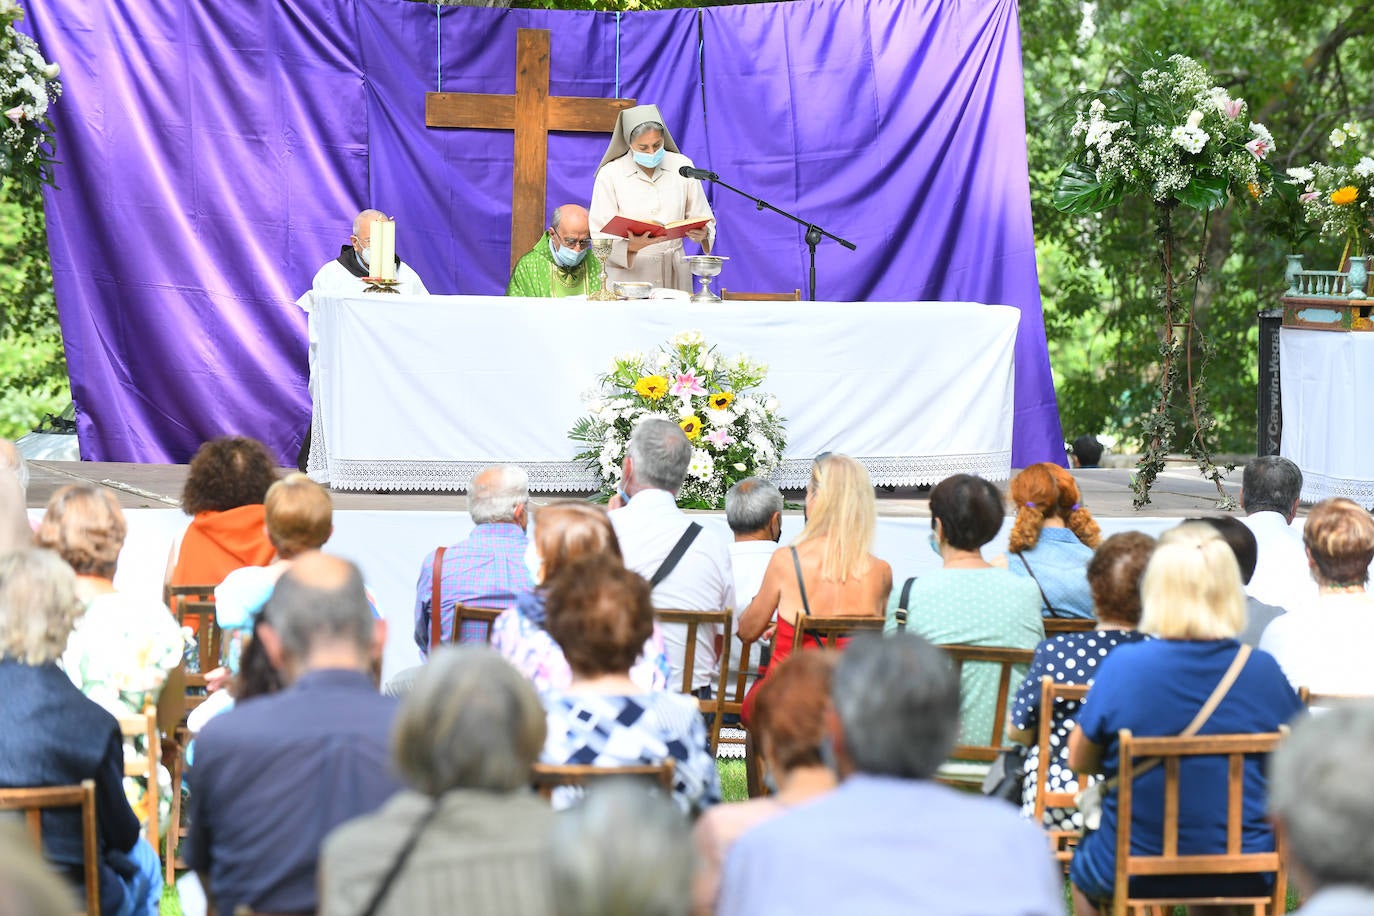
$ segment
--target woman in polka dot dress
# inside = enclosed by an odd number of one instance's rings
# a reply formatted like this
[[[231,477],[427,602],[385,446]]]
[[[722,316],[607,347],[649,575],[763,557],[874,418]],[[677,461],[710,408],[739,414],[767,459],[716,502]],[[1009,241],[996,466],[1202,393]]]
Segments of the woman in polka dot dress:
[[[1041,677],[1050,675],[1059,683],[1091,685],[1099,664],[1116,646],[1146,638],[1135,630],[1141,616],[1140,579],[1155,546],[1153,538],[1136,531],[1110,536],[1100,547],[1086,569],[1099,627],[1093,631],[1066,633],[1044,640],[1037,648],[1033,662],[1013,701],[1008,732],[1012,740],[1030,747],[1023,786],[1022,816],[1033,816],[1037,774],[1043,756],[1049,759],[1048,792],[1075,792],[1079,787],[1067,762],[1068,733],[1074,728],[1079,702],[1065,700],[1055,709],[1048,754],[1035,744],[1040,715]],[[1076,809],[1047,808],[1044,826],[1049,829],[1066,830],[1082,829],[1081,816]]]

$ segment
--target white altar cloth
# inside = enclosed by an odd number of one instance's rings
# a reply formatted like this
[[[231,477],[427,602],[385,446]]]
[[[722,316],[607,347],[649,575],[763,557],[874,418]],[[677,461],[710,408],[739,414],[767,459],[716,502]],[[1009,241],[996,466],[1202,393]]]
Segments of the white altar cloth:
[[[1346,497],[1367,508],[1374,508],[1374,429],[1367,420],[1368,401],[1374,390],[1374,333],[1325,331],[1283,328],[1280,333],[1281,402],[1283,422],[1280,454],[1297,464],[1303,472],[1302,502],[1313,503],[1331,497]]]
[[[763,390],[779,398],[789,443],[775,480],[782,486],[804,487],[813,455],[832,449],[862,460],[878,485],[927,485],[961,471],[997,480],[1009,478],[1013,419],[1013,354],[1019,311],[1012,307],[964,303],[648,303],[453,296],[408,298],[371,294],[358,296],[320,296],[310,318],[319,343],[310,475],[338,489],[399,490],[465,490],[475,471],[493,462],[515,462],[529,470],[532,490],[583,491],[597,488],[593,472],[572,457],[581,449],[566,433],[584,412],[583,398],[619,352],[651,350],[680,331],[697,329],[725,355],[744,352],[770,366]]]

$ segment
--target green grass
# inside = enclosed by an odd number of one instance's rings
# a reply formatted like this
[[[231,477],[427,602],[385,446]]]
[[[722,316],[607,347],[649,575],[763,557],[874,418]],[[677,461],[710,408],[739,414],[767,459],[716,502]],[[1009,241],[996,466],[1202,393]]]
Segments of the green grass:
[[[748,799],[744,761],[740,759],[717,759],[717,766],[720,778],[722,801],[727,802],[744,801]]]
[[[181,916],[182,910],[180,904],[178,893],[174,885],[164,885],[163,893],[160,905],[160,912],[161,916]]]

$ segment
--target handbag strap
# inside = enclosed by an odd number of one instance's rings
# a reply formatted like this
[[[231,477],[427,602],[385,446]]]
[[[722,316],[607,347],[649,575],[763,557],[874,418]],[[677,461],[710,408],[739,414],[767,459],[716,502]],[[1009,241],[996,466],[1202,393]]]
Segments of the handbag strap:
[[[656,587],[667,578],[676,567],[702,529],[699,523],[691,522],[650,580],[651,589]]]
[[[1023,553],[1016,553],[1017,557],[1022,563],[1029,575],[1035,583],[1040,594],[1046,611],[1050,613],[1051,616],[1055,616],[1055,610],[1051,604],[1040,582],[1030,566]]]
[[[789,547],[793,562],[802,604],[803,612],[809,617],[811,614],[800,562],[798,552],[795,546]]]
[[[441,591],[443,558],[447,548],[442,546],[436,549],[432,570],[432,592],[430,608],[430,635],[429,648],[432,653],[442,644]]]
[[[905,580],[900,594],[898,606],[894,614],[894,618],[898,632],[906,630],[909,614],[909,602],[911,590],[916,580],[914,576]]]
[[[401,848],[365,907],[359,916],[374,916],[416,846],[421,835],[438,814],[440,807],[440,799],[434,799],[431,807],[418,823]]]

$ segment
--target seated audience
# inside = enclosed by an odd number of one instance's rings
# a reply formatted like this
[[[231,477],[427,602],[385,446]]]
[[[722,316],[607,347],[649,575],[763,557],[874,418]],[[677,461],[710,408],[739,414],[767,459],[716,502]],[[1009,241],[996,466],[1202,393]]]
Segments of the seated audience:
[[[567,566],[549,585],[545,627],[562,649],[573,674],[568,690],[550,692],[543,698],[548,716],[548,737],[541,759],[544,763],[613,766],[657,764],[671,756],[676,762],[674,797],[683,810],[696,811],[719,801],[719,780],[714,758],[709,750],[706,727],[696,700],[679,692],[646,692],[628,674],[654,628],[648,583],[609,556],[590,556]]]
[[[1369,653],[1374,644],[1374,598],[1366,590],[1371,560],[1374,556],[1374,518],[1357,504],[1347,499],[1327,499],[1310,511],[1302,533],[1312,576],[1320,590],[1317,598],[1302,613],[1286,614],[1270,623],[1259,642],[1260,648],[1273,655],[1295,689],[1304,686],[1316,693],[1374,696],[1374,666]]]
[[[191,804],[186,856],[219,913],[234,913],[241,905],[260,913],[305,913],[317,909],[316,871],[320,846],[326,834],[343,822],[375,810],[399,788],[388,765],[388,747],[397,701],[379,695],[369,673],[384,641],[385,625],[369,612],[360,573],[350,562],[314,552],[297,558],[280,579],[265,609],[260,638],[266,653],[289,686],[281,692],[242,703],[207,723],[198,737],[195,764],[187,773]]]
[[[1256,536],[1258,557],[1256,573],[1246,587],[1246,593],[1269,605],[1292,611],[1301,610],[1316,597],[1317,590],[1308,574],[1300,529],[1293,525],[1303,484],[1303,473],[1291,460],[1277,456],[1260,456],[1248,462],[1243,471],[1240,503],[1247,516],[1242,520]]]
[[[1261,651],[1252,652],[1235,638],[1244,626],[1244,595],[1234,554],[1213,527],[1189,522],[1161,536],[1142,581],[1142,631],[1157,638],[1119,647],[1098,665],[1097,677],[1069,740],[1069,761],[1080,779],[1098,773],[1114,778],[1118,767],[1118,732],[1129,728],[1135,736],[1176,736],[1185,730],[1238,660],[1244,660],[1238,675],[1197,734],[1272,733],[1301,711],[1301,704],[1272,657]],[[1183,761],[1178,848],[1181,854],[1223,853],[1226,849],[1227,765],[1225,757],[1198,757]],[[1084,835],[1070,866],[1075,914],[1092,914],[1112,896],[1116,863],[1117,791],[1112,788],[1103,798],[1099,828]],[[1131,880],[1132,895],[1176,897],[1268,894],[1272,874],[1139,877]],[[1163,840],[1158,814],[1163,804],[1163,769],[1157,768],[1133,784],[1132,850],[1140,854],[1161,854]],[[1273,835],[1264,815],[1264,761],[1257,757],[1246,759],[1243,851],[1273,850]]]
[[[566,566],[584,557],[598,555],[620,560],[619,546],[605,510],[582,501],[560,501],[544,507],[531,515],[531,533],[526,551],[527,566],[534,588],[519,597],[514,607],[506,609],[493,624],[491,645],[530,680],[540,695],[550,690],[565,690],[572,682],[572,673],[562,649],[545,628],[547,584]],[[630,677],[645,692],[666,689],[671,668],[657,624],[630,671]]]
[[[1252,581],[1258,560],[1258,543],[1252,530],[1238,519],[1231,516],[1208,516],[1187,520],[1205,523],[1213,527],[1228,544],[1236,558],[1242,578],[1242,584],[1247,585]],[[1253,596],[1247,594],[1246,607],[1246,626],[1237,638],[1245,644],[1257,647],[1262,634],[1269,623],[1284,613],[1285,609],[1264,603]]]
[[[263,566],[271,562],[275,552],[265,532],[265,495],[276,478],[275,462],[260,441],[240,436],[225,436],[204,443],[192,458],[181,498],[182,510],[193,518],[183,534],[173,543],[168,562],[167,583],[171,585],[218,585],[230,571],[246,566]]]
[[[781,514],[784,504],[782,493],[769,481],[755,476],[737,482],[727,492],[725,498],[726,519],[734,537],[729,548],[736,601],[746,607],[760,590],[767,568],[780,540],[782,528]],[[741,660],[742,643],[736,631],[731,642],[730,664],[731,680],[730,690],[734,690],[734,673],[738,671]],[[756,667],[759,660],[756,646],[752,661]],[[751,687],[755,677],[749,676],[746,683]]]
[[[391,756],[407,787],[375,812],[342,825],[326,838],[320,862],[321,914],[418,914],[451,911],[460,900],[464,912],[542,915],[551,912],[552,900],[546,883],[535,878],[548,868],[553,812],[531,789],[531,767],[545,743],[544,711],[531,687],[511,666],[486,647],[466,646],[439,651],[420,674],[399,708]]]
[[[1046,674],[1063,684],[1091,685],[1101,662],[1118,646],[1146,638],[1136,630],[1141,615],[1140,580],[1155,545],[1154,539],[1139,532],[1121,532],[1106,539],[1091,559],[1087,572],[1098,624],[1093,631],[1058,634],[1037,645],[1035,658],[1014,697],[1009,716],[1008,737],[1030,748],[1025,767],[1022,800],[1022,816],[1032,817],[1035,803],[1036,782],[1042,756],[1048,756],[1047,791],[1055,793],[1074,793],[1080,788],[1067,762],[1067,740],[1080,704],[1076,701],[1063,701],[1052,713],[1049,754],[1036,743],[1041,711],[1041,680]],[[1076,809],[1046,809],[1044,827],[1056,830],[1082,829],[1082,816]]]
[[[1093,614],[1092,596],[1086,580],[1086,567],[1101,539],[1100,529],[1088,510],[1083,507],[1076,481],[1066,469],[1050,463],[1038,463],[1024,469],[1010,483],[1010,497],[1017,511],[1009,540],[1008,570],[1019,576],[1028,576],[1038,587],[1042,600],[1042,614],[1047,617],[1091,618]]]
[[[464,540],[444,549],[439,590],[441,635],[442,642],[454,642],[453,624],[455,604],[496,609],[508,607],[532,587],[524,562],[529,501],[527,472],[515,465],[496,465],[484,469],[473,478],[468,492],[469,513],[475,527]],[[433,580],[436,551],[431,551],[422,563],[416,587],[414,639],[423,656],[431,652]],[[488,636],[486,623],[468,620],[457,637],[457,642],[485,642]]]
[[[699,864],[694,885],[694,912],[714,913],[721,869],[732,844],[747,831],[804,802],[835,789],[835,774],[823,762],[821,747],[825,717],[830,709],[831,676],[838,654],[831,652],[803,652],[784,661],[758,689],[751,726],[757,742],[770,795],[739,803],[718,805],[705,812],[695,825],[694,834]]]
[[[776,614],[771,665],[779,663],[791,653],[800,616],[882,617],[892,586],[891,565],[870,553],[876,534],[876,501],[866,468],[857,461],[841,454],[829,453],[813,462],[807,489],[805,527],[790,547],[774,551],[757,594],[739,618],[738,629],[741,640],[757,640],[773,623]],[[751,722],[753,699],[745,698],[744,721]]]
[[[56,663],[83,608],[76,598],[74,574],[54,552],[29,548],[0,555],[0,703],[0,786],[14,788],[74,785],[88,779],[95,781],[101,912],[157,915],[163,886],[158,854],[141,835],[140,825],[123,788],[124,752],[119,726],[112,714],[81,694]],[[84,854],[81,809],[60,809],[43,814],[44,855],[71,884],[83,889]],[[5,879],[0,875],[0,911],[15,898],[4,890]],[[0,854],[0,866],[9,863],[9,857]]]
[[[1276,750],[1270,765],[1269,810],[1278,830],[1286,836],[1290,877],[1306,903],[1296,912],[1302,916],[1352,916],[1374,912],[1374,797],[1359,774],[1374,754],[1374,703],[1351,703],[1302,720],[1295,725],[1292,735]]]
[[[1095,469],[1099,467],[1104,448],[1101,442],[1094,436],[1090,434],[1085,434],[1076,438],[1072,444],[1072,462],[1074,467],[1084,469]]]
[[[80,691],[116,716],[141,715],[149,706],[157,706],[159,723],[166,734],[173,732],[183,713],[185,690],[181,669],[185,642],[181,629],[162,601],[116,591],[113,581],[127,529],[124,516],[112,492],[89,485],[68,485],[57,490],[51,497],[37,535],[38,545],[55,551],[75,570],[77,598],[84,603],[85,612],[75,623],[60,663]],[[132,777],[125,782],[141,821],[154,816],[164,821],[170,813],[171,777],[165,766],[159,770],[159,791],[149,799],[145,783]],[[142,755],[144,738],[129,738],[129,754]]]
[[[932,516],[931,548],[941,555],[943,568],[914,580],[910,590],[906,628],[938,645],[957,644],[1034,649],[1044,637],[1040,592],[1032,581],[986,562],[980,550],[999,533],[1003,519],[1001,497],[994,484],[970,474],[951,475],[931,490],[929,505]],[[985,744],[992,732],[1000,670],[994,663],[968,663],[962,671],[960,744]],[[897,613],[902,595],[895,588],[886,631],[898,629]],[[1024,670],[1014,673],[1015,683],[1024,676]]]
[[[628,501],[613,496],[609,516],[618,539],[625,566],[651,582],[652,606],[660,609],[712,611],[735,610],[736,605],[728,546],[714,531],[691,520],[676,504],[676,494],[684,482],[692,451],[691,443],[676,422],[651,417],[640,422],[634,429],[623,461],[621,490]],[[698,626],[691,687],[700,695],[708,697],[718,674],[714,627]],[[686,654],[686,625],[667,625],[661,629],[672,665],[671,687],[676,690],[682,684]],[[673,561],[674,549],[685,542],[685,550]]]
[[[5,916],[71,916],[74,904],[72,892],[33,848],[21,825],[17,824],[0,824],[0,901],[4,901],[0,910]]]
[[[551,881],[555,916],[687,916],[691,902],[691,886],[694,862],[689,827],[682,814],[669,802],[630,781],[591,788],[585,800],[556,819],[551,856]]]
[[[886,638],[864,633],[839,656],[832,683],[833,713],[825,715],[825,733],[841,783],[837,789],[789,810],[742,835],[727,853],[719,900],[723,916],[796,913],[967,913],[991,916],[1063,914],[1063,887],[1042,832],[1024,821],[1005,803],[936,784],[931,778],[952,749],[958,729],[959,685],[942,653],[924,640],[906,633]],[[825,870],[806,870],[812,861],[825,863]]]

